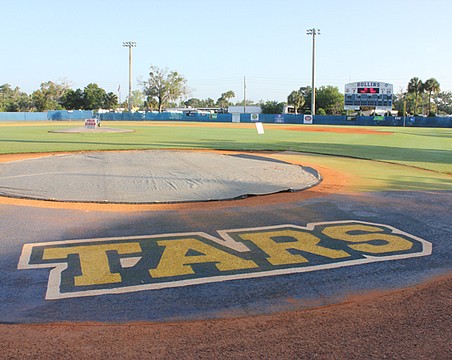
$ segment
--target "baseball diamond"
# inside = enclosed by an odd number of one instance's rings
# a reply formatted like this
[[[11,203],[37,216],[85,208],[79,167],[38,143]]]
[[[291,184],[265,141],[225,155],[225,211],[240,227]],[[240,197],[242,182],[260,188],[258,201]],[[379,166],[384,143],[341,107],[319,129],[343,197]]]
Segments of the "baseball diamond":
[[[452,360],[452,84],[451,67],[452,1],[393,1],[389,2],[272,0],[192,1],[42,1],[2,1],[1,11],[3,43],[0,82],[0,360],[229,360],[365,360],[369,359]]]
[[[421,327],[437,345],[443,342],[450,318],[447,296],[450,286],[452,184],[451,153],[452,132],[448,129],[400,128],[265,124],[265,134],[258,134],[252,124],[121,122],[121,127],[131,132],[69,133],[52,130],[74,128],[74,122],[30,123],[0,123],[0,151],[0,264],[3,270],[0,283],[0,328],[5,339],[13,339],[14,331],[54,331],[74,327],[80,331],[106,330],[91,338],[109,342],[115,336],[136,344],[141,339],[129,331],[140,331],[150,337],[153,348],[161,341],[174,342],[185,334],[208,334],[230,338],[235,344],[248,333],[258,340],[257,329],[267,326],[281,343],[283,330],[294,325],[308,339],[317,331],[338,334],[352,342],[354,327],[361,332],[383,326],[393,339],[408,333],[415,337],[419,328],[404,323],[422,321]],[[382,323],[398,320],[403,330]]]

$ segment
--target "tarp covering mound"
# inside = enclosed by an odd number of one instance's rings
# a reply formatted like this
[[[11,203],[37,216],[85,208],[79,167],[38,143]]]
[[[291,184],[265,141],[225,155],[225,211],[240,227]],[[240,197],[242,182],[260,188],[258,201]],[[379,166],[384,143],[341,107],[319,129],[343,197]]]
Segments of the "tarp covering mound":
[[[166,203],[233,199],[251,195],[260,195],[286,191],[296,191],[311,187],[320,182],[320,175],[312,169],[290,164],[259,156],[252,156],[244,154],[228,155],[210,152],[154,150],[145,151],[93,152],[49,156],[0,164],[0,196],[48,200],[79,202],[144,203]]]
[[[78,128],[62,129],[54,130],[50,130],[49,133],[64,133],[68,134],[81,133],[117,133],[134,132],[134,130],[122,129],[117,128],[99,127],[92,128],[80,127],[76,127]]]

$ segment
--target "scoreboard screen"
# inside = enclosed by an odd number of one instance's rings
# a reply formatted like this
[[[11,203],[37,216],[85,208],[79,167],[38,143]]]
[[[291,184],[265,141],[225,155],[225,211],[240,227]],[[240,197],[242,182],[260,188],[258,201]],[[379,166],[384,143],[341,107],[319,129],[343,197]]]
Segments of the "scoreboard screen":
[[[393,85],[388,83],[373,81],[363,81],[359,82],[349,83],[345,85],[345,92],[344,109],[349,110],[359,110],[363,108],[373,108],[377,110],[392,110]]]
[[[371,87],[366,87],[364,88],[358,88],[357,91],[358,93],[371,94],[375,94],[381,92],[378,90],[380,90],[379,88]]]

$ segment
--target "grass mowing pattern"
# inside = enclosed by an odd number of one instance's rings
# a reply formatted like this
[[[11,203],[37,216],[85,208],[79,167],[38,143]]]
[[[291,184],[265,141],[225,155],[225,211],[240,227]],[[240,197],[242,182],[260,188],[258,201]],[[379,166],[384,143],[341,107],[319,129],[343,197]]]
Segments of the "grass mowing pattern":
[[[15,153],[97,150],[150,149],[154,148],[205,149],[235,150],[242,151],[260,151],[264,150],[305,152],[361,158],[402,164],[452,175],[452,129],[378,127],[366,127],[370,130],[392,132],[386,135],[303,131],[288,131],[286,125],[264,124],[265,134],[260,136],[252,124],[218,124],[214,126],[193,123],[103,122],[101,126],[135,130],[135,133],[99,133],[59,134],[47,132],[51,130],[83,126],[81,122],[32,122],[0,123],[0,154]],[[302,129],[313,129],[312,125],[297,125]],[[350,129],[363,129],[363,127],[346,126]],[[328,127],[315,126],[319,129],[327,129]]]

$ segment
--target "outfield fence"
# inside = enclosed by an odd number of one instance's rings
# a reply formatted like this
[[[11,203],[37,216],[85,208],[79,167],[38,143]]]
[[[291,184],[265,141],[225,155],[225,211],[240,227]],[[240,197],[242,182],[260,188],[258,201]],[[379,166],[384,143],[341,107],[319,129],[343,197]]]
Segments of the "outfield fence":
[[[65,110],[54,110],[56,111],[36,112],[0,112],[0,121],[35,121],[58,120],[82,120],[93,117],[94,112],[90,110],[75,110],[71,111]]]
[[[48,117],[47,112],[0,112],[0,121],[37,121],[48,120]]]
[[[99,114],[93,111],[85,110],[75,110],[73,111],[61,110],[56,111],[40,112],[0,112],[0,121],[43,121],[82,120],[96,116],[105,121],[181,121],[204,122],[233,122],[250,123],[258,121],[265,123],[298,124],[305,124],[310,123],[305,115],[299,114],[259,114],[258,117],[250,114],[210,114],[187,112],[183,113],[165,112],[160,113],[150,112],[128,112],[118,113],[112,112]],[[315,115],[312,122],[313,124],[322,125],[344,125],[367,126],[394,126],[452,128],[452,117],[415,117],[409,116],[405,117],[383,116],[347,116]]]
[[[234,122],[235,119],[242,123],[250,123],[258,121],[265,123],[304,124],[308,123],[303,114],[259,114],[257,119],[250,114],[241,114],[234,117],[233,114],[222,114],[174,113],[164,112],[160,113],[144,112],[126,113],[105,113],[99,115],[101,120],[122,121],[132,120],[153,121],[183,121],[206,122]],[[360,116],[352,117],[346,116],[316,115],[313,120],[313,124],[322,125],[345,125],[368,126],[395,126],[434,127],[441,127],[452,128],[452,117],[405,117],[383,116]]]

